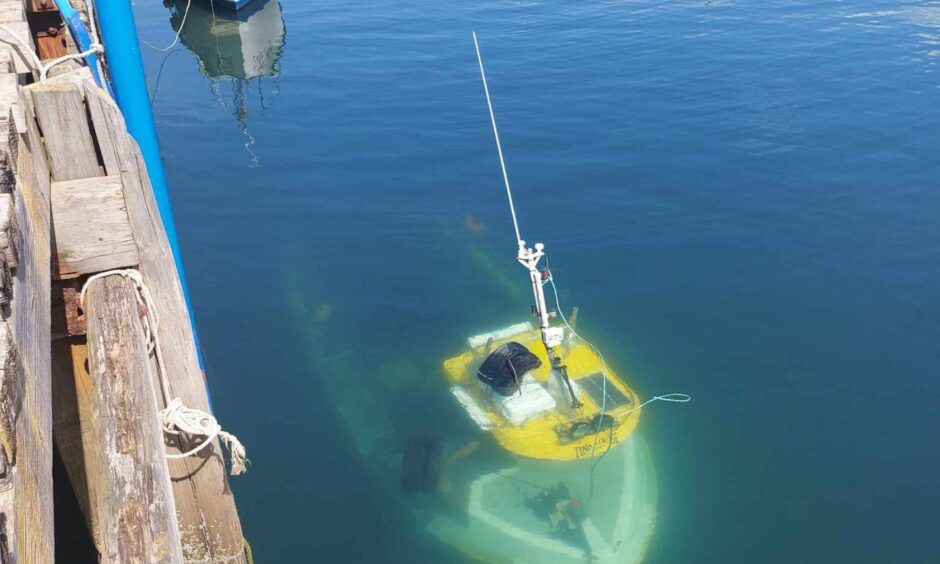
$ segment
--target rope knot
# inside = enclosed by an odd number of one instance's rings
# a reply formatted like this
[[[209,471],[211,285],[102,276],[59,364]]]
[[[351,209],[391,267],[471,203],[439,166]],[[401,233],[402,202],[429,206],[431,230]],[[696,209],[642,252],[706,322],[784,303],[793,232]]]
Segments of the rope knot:
[[[239,475],[247,471],[248,460],[245,448],[236,436],[224,431],[215,417],[201,410],[187,407],[180,398],[174,398],[159,414],[161,425],[167,434],[178,435],[183,434],[206,437],[204,441],[189,451],[183,453],[166,455],[168,459],[180,459],[196,454],[212,443],[217,436],[228,449],[231,459],[231,475]]]
[[[159,420],[164,433],[177,436],[182,434],[205,437],[203,441],[189,451],[176,454],[166,454],[167,459],[181,459],[196,454],[211,444],[217,436],[228,449],[231,459],[231,475],[238,475],[246,472],[249,461],[246,455],[246,449],[236,436],[224,431],[214,416],[202,410],[187,407],[179,396],[170,400],[171,394],[165,371],[166,369],[159,341],[159,322],[156,310],[153,306],[153,298],[139,271],[132,269],[106,271],[92,276],[87,279],[80,292],[80,303],[84,306],[85,297],[91,282],[109,276],[119,275],[132,280],[135,286],[137,302],[146,308],[147,313],[143,319],[145,337],[148,341],[150,351],[154,353],[163,399],[167,406],[158,413]]]

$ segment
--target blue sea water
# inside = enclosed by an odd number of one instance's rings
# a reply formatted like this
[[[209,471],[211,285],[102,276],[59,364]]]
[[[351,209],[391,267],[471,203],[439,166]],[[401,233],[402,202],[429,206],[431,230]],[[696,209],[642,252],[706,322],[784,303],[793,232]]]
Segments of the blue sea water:
[[[248,446],[252,470],[231,481],[256,562],[463,562],[465,557],[423,532],[394,489],[356,448],[370,413],[388,415],[393,438],[429,428],[445,434],[465,423],[442,381],[441,360],[459,352],[467,336],[524,319],[530,306],[526,274],[514,261],[515,245],[470,32],[479,34],[524,238],[545,241],[564,306],[580,305],[580,325],[643,398],[665,392],[689,392],[694,402],[681,406],[653,404],[639,426],[655,466],[658,484],[657,525],[645,560],[658,563],[799,562],[940,562],[937,528],[940,409],[940,220],[940,2],[621,1],[448,2],[254,0],[279,9],[263,26],[266,47],[231,51],[232,32],[195,0],[181,43],[166,53],[142,47],[216,415]],[[135,7],[141,39],[164,47],[172,42],[185,2],[139,2]],[[337,389],[359,403],[353,412],[337,401]]]

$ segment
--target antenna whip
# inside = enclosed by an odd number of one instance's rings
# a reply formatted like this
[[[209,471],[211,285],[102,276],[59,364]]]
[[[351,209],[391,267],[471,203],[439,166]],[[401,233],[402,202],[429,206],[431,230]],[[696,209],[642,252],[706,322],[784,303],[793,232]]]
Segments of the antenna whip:
[[[481,76],[496,143],[502,172],[517,242],[521,248],[523,244],[521,237],[515,210],[509,181],[493,109],[486,79],[483,62],[475,31],[472,31],[473,38],[480,69]]]

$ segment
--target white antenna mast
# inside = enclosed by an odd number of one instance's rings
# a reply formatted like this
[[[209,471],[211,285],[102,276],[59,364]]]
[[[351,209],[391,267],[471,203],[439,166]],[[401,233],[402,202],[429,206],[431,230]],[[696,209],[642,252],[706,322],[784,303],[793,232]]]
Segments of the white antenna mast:
[[[475,30],[472,33],[477,56],[486,99],[495,139],[508,200],[517,242],[520,248],[524,247],[524,242],[521,238],[507,171],[502,150],[499,136],[494,113],[489,92],[482,58]]]
[[[564,339],[564,329],[560,327],[551,327],[548,320],[556,314],[548,310],[542,285],[543,274],[538,271],[538,263],[544,255],[544,243],[535,243],[534,248],[527,248],[525,241],[521,239],[508,176],[488,87],[481,54],[476,34],[474,30],[472,33],[489,113],[493,129],[518,247],[517,261],[528,269],[535,301],[535,314],[539,318],[542,340],[554,370],[562,376],[571,397],[572,407],[577,408],[581,406],[568,377],[566,366],[562,364],[554,350]],[[547,279],[549,274],[546,268],[544,275]]]

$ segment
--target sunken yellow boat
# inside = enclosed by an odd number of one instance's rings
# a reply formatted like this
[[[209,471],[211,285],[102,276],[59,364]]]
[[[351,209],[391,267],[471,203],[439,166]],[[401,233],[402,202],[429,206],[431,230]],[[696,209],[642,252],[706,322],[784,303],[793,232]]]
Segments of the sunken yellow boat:
[[[625,440],[636,429],[641,413],[639,397],[606,363],[601,354],[566,323],[560,327],[535,328],[532,323],[520,323],[504,329],[469,338],[469,350],[444,362],[444,370],[454,396],[481,429],[492,434],[497,443],[510,452],[530,458],[552,460],[576,460],[598,456]],[[546,320],[555,315],[554,311],[545,310]]]
[[[539,326],[526,322],[469,338],[469,350],[443,363],[454,396],[480,428],[491,433],[499,444],[510,452],[530,458],[550,460],[576,460],[598,456],[625,440],[637,427],[642,407],[635,392],[612,371],[597,348],[581,338],[560,312],[557,289],[548,268],[540,268],[539,263],[545,255],[545,245],[538,242],[531,248],[521,238],[506,171],[502,168],[518,246],[516,259],[528,272],[534,299],[533,311]],[[551,284],[556,308],[547,307],[544,286]]]
[[[480,428],[491,433],[499,444],[510,452],[535,459],[556,460],[576,460],[598,456],[624,441],[637,427],[641,406],[636,395],[608,366],[598,350],[578,335],[560,311],[557,292],[549,269],[538,267],[546,247],[540,242],[529,248],[521,237],[478,42],[474,31],[473,36],[518,247],[516,259],[528,272],[534,299],[533,311],[539,326],[526,322],[469,339],[470,350],[443,363],[454,396]],[[547,308],[544,287],[551,283],[556,309]]]

